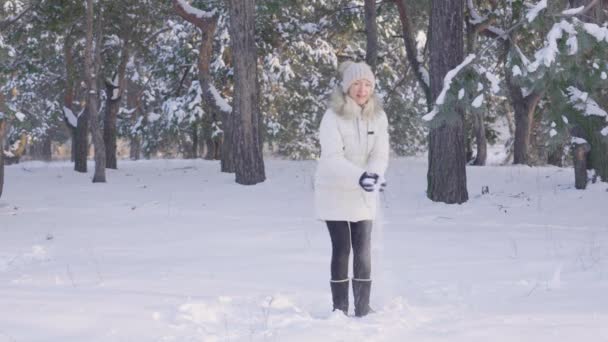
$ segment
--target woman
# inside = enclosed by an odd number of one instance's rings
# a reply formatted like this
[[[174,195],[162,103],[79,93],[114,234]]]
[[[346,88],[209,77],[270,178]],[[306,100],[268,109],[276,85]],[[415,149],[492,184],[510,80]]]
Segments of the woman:
[[[340,68],[342,79],[341,85],[333,94],[320,126],[321,157],[318,163],[315,178],[315,206],[318,219],[326,221],[332,244],[331,273],[331,287],[334,310],[340,310],[347,314],[348,310],[349,285],[348,270],[351,245],[353,250],[353,279],[352,283],[356,317],[366,316],[370,311],[369,301],[371,286],[371,238],[372,222],[376,214],[377,189],[384,186],[383,177],[388,163],[389,149],[388,120],[374,91],[375,85],[375,77],[370,67],[365,63],[345,62]]]

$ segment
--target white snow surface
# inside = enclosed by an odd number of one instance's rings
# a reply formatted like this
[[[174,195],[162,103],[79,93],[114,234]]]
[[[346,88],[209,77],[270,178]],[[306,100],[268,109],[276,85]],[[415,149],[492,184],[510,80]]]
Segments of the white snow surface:
[[[362,319],[332,313],[329,280],[330,239],[325,225],[313,217],[312,188],[315,163],[266,159],[267,182],[254,186],[235,185],[234,175],[220,173],[217,161],[189,160],[121,161],[119,170],[107,170],[108,184],[91,183],[93,163],[88,174],[75,173],[70,162],[28,162],[7,166],[4,191],[0,203],[0,341],[393,341],[506,342],[605,341],[608,337],[608,229],[605,212],[607,183],[590,184],[585,191],[575,190],[572,168],[507,166],[467,167],[469,201],[459,206],[434,203],[425,198],[427,157],[392,159],[387,175],[388,188],[381,196],[380,216],[373,230],[373,286],[371,304],[376,312]],[[489,194],[481,195],[482,186],[488,186]]]

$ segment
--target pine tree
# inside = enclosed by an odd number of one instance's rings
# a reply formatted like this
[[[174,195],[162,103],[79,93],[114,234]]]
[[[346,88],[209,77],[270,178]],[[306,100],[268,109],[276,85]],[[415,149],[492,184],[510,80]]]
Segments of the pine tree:
[[[463,116],[464,114],[462,106],[456,105],[450,110],[453,112],[435,118],[429,134],[429,152],[428,157],[429,163],[427,177],[427,195],[430,200],[448,203],[462,203],[468,200],[466,181]],[[431,91],[434,99],[438,98],[444,86],[444,79],[449,71],[463,61],[464,57],[463,45],[464,1],[441,1],[433,0],[432,4],[431,17],[431,39],[430,43],[431,61]]]
[[[237,184],[250,185],[262,182],[266,179],[262,154],[262,145],[259,127],[260,127],[259,93],[257,73],[257,57],[255,43],[255,0],[229,0],[230,26],[235,80],[234,99],[232,118],[232,133],[230,138],[233,144],[236,180]]]
[[[97,76],[99,72],[100,65],[101,43],[101,27],[99,19],[94,29],[94,5],[93,0],[87,0],[86,5],[86,35],[85,58],[85,79],[87,86],[87,107],[90,117],[90,129],[93,137],[94,149],[95,169],[93,179],[94,183],[101,182],[105,184],[106,180],[105,165],[106,161],[105,148],[99,123],[98,110],[98,100],[99,96],[97,88]]]

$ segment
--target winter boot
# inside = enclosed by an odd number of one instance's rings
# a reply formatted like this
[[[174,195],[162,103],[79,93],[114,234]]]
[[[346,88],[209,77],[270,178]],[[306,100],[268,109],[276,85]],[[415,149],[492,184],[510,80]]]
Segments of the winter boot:
[[[346,316],[348,312],[349,294],[349,282],[348,278],[343,280],[331,280],[330,284],[331,288],[333,304],[333,311],[337,310],[341,310]]]
[[[371,283],[371,279],[353,279],[353,289],[355,308],[355,316],[360,317],[365,316],[372,311],[369,305],[370,299]]]

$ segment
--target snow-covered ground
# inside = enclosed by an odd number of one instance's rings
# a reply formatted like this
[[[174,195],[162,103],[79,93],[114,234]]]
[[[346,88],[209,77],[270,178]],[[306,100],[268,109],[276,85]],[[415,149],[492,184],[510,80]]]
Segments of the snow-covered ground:
[[[430,341],[470,342],[475,341],[608,341],[608,245],[607,184],[593,184],[585,191],[574,190],[572,169],[502,166],[468,167],[469,202],[460,206],[433,203],[425,198],[426,166],[424,159],[393,159],[388,176],[389,188],[382,196],[382,218],[374,228],[372,305],[377,312],[362,319],[332,313],[329,286],[330,241],[325,226],[312,217],[312,178],[315,162],[266,160],[268,180],[261,185],[246,187],[235,184],[231,175],[221,174],[217,162],[189,160],[120,161],[118,170],[108,170],[108,184],[92,184],[90,174],[75,173],[68,162],[43,163],[29,162],[7,167],[4,193],[0,201],[0,341]],[[482,186],[489,186],[489,194],[481,195]]]

